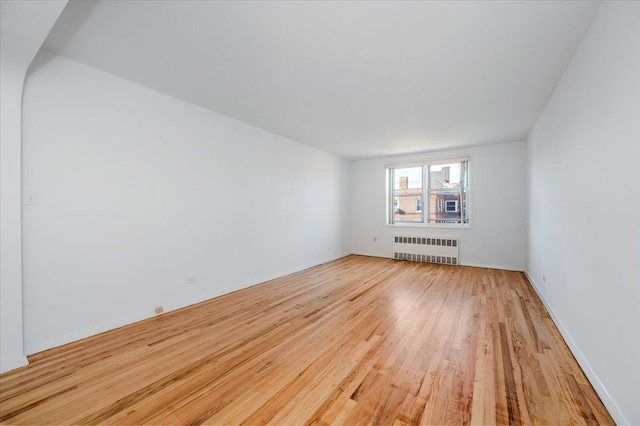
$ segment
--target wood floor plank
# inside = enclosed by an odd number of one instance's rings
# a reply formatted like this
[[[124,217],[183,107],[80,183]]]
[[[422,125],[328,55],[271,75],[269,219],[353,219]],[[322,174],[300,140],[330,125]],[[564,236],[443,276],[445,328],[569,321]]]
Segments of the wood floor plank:
[[[320,425],[383,424],[387,425],[466,424],[615,424],[585,376],[523,273],[470,267],[436,265],[359,256],[351,256],[28,357],[31,365],[0,375],[0,424],[307,424]]]

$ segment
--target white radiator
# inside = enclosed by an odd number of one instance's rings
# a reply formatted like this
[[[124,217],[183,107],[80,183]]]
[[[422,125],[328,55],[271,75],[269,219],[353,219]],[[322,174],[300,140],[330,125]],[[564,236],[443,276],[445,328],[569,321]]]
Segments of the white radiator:
[[[459,238],[426,237],[394,236],[393,251],[393,259],[405,260],[453,265],[459,265],[458,258]]]

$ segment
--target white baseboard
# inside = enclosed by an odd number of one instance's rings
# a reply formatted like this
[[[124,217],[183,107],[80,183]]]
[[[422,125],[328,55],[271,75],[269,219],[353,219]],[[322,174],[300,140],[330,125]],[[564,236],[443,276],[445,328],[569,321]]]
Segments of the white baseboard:
[[[73,342],[124,326],[156,316],[148,308],[147,310],[96,325],[85,328],[72,333],[33,343],[29,345],[25,345],[25,351],[27,355],[34,354],[49,349]],[[223,288],[191,298],[176,302],[167,302],[163,304],[165,313],[170,312],[227,294],[236,291],[243,289],[316,266],[351,255],[348,253],[343,253],[327,258],[277,273],[266,276],[243,283]],[[25,356],[25,363],[17,366],[26,365],[27,363]],[[4,370],[4,359],[3,361],[3,372]]]
[[[8,359],[3,359],[5,358],[0,359],[0,373],[4,373],[29,364],[26,356],[20,356]]]
[[[466,266],[483,268],[494,269],[507,270],[512,271],[523,272],[524,268],[520,267],[499,265],[495,265],[474,263],[466,263],[464,262],[459,264],[462,266]],[[385,258],[390,259],[394,258],[390,255],[385,255],[370,253],[363,253],[365,252],[355,253],[354,251],[353,255],[359,255],[373,257]]]
[[[520,267],[510,266],[498,265],[486,264],[468,263],[464,262],[459,264],[462,266],[466,266],[483,268],[494,269],[513,271],[519,272],[523,272],[524,268]]]
[[[130,324],[152,317],[153,315],[146,312],[140,312],[124,317],[117,318],[117,319],[81,329],[74,332],[44,340],[34,342],[30,344],[25,344],[25,351],[27,355],[31,355],[49,349],[70,343],[108,331]]]
[[[382,255],[378,253],[374,253],[358,252],[354,252],[353,255],[363,256],[372,257],[383,258],[392,259],[393,257],[389,255]]]
[[[274,274],[269,275],[243,283],[214,291],[198,297],[197,298],[189,299],[184,303],[180,304],[170,304],[165,305],[165,312],[169,312],[200,303],[207,300],[257,285],[298,272],[351,255],[348,253],[345,254],[341,254],[300,266]]]
[[[534,290],[544,305],[578,363],[589,380],[598,395],[616,423],[619,425],[629,425],[629,423],[618,406],[608,392],[592,368],[582,352],[573,340],[569,332],[565,327],[540,290],[538,286],[526,270],[524,273],[531,284]]]

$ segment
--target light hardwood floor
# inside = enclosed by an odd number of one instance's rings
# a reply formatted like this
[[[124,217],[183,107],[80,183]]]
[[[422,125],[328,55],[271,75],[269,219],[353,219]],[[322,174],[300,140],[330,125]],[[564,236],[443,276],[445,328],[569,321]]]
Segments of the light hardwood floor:
[[[348,257],[151,319],[31,356],[31,365],[0,376],[0,419],[3,423],[34,424],[321,424],[614,424],[567,347],[541,303],[521,273],[487,269],[426,264],[357,256]]]

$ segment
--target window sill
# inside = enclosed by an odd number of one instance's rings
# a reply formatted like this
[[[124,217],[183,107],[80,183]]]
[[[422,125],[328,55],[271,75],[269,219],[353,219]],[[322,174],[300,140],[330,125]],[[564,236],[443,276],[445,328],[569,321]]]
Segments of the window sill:
[[[436,224],[414,223],[397,223],[395,224],[387,224],[384,226],[391,228],[414,228],[445,229],[459,229],[468,230],[472,229],[471,224],[466,224],[462,225],[458,224]]]

